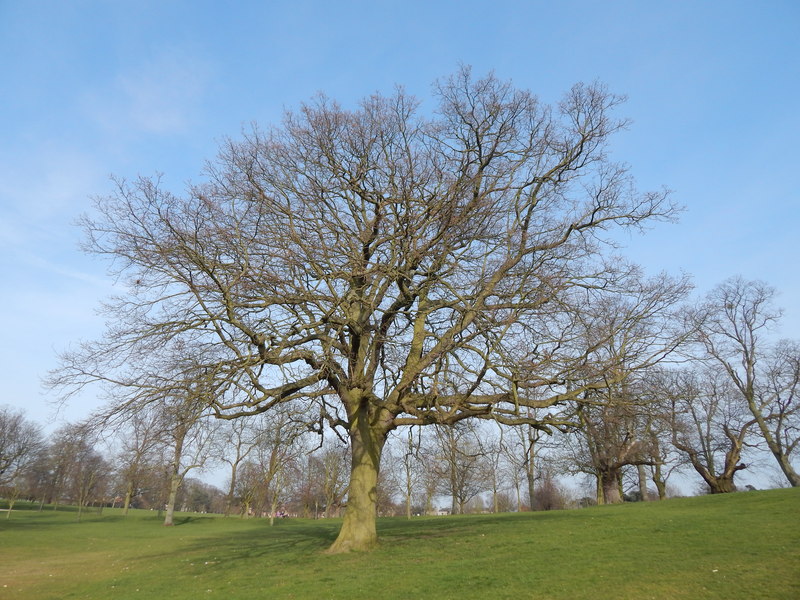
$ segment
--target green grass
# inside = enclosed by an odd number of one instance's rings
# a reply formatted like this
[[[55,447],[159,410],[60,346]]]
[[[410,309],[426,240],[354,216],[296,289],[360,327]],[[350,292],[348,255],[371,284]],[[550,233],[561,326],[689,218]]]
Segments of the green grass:
[[[340,521],[281,520],[271,529],[266,521],[178,514],[176,527],[164,528],[156,514],[139,510],[124,518],[116,510],[84,515],[82,523],[75,522],[75,512],[15,510],[8,521],[0,512],[0,599],[214,599],[235,600],[261,598],[334,599],[492,598],[597,599],[800,598],[800,488],[684,499],[560,512],[380,520],[381,546],[372,553],[331,556],[321,553],[335,537]]]

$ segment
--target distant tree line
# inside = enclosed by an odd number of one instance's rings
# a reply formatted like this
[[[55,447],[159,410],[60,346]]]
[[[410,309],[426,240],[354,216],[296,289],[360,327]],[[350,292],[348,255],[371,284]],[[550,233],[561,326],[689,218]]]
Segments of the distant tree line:
[[[787,484],[797,487],[796,452],[800,437],[800,343],[775,337],[781,314],[775,307],[775,291],[764,283],[733,278],[717,286],[700,304],[683,307],[682,322],[688,333],[664,361],[614,378],[608,386],[585,391],[585,400],[576,411],[574,424],[547,433],[537,426],[466,421],[429,428],[407,427],[390,437],[380,473],[377,504],[380,515],[548,510],[588,504],[663,499],[668,495],[668,480],[674,473],[693,474],[708,494],[736,491],[735,477],[744,470],[756,471],[770,453]],[[56,509],[66,503],[83,507],[115,506],[163,511],[166,524],[172,524],[173,511],[216,512],[231,516],[277,518],[282,516],[339,517],[348,499],[350,448],[325,422],[310,421],[299,403],[285,405],[275,412],[227,421],[213,418],[187,395],[177,395],[135,410],[99,414],[79,424],[67,424],[46,437],[19,409],[0,407],[0,491],[11,509],[18,497]],[[584,474],[594,482],[594,494],[577,499],[560,481],[560,475]],[[227,472],[226,490],[204,483],[196,476],[212,468]],[[631,344],[654,332],[641,330],[637,321],[614,342]],[[619,305],[606,318],[621,318]]]

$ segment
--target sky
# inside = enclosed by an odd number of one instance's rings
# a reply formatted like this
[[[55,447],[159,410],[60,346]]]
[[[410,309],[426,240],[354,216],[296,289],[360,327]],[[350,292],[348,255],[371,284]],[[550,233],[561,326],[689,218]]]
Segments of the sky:
[[[6,315],[0,347],[0,403],[22,408],[47,430],[85,417],[102,402],[91,388],[59,408],[57,393],[43,389],[40,379],[58,365],[58,352],[102,334],[104,325],[96,310],[115,287],[102,261],[82,253],[76,218],[91,210],[92,198],[111,191],[111,175],[128,178],[160,173],[175,192],[201,179],[204,162],[214,158],[221,140],[238,137],[254,121],[265,127],[279,122],[284,112],[322,92],[349,108],[374,91],[390,94],[398,84],[432,108],[431,85],[466,63],[479,75],[490,72],[553,103],[575,83],[599,81],[628,99],[616,114],[631,119],[631,126],[611,141],[612,157],[630,164],[641,190],[668,187],[685,210],[678,224],[659,225],[642,237],[626,238],[626,253],[650,272],[689,273],[700,296],[731,275],[763,280],[777,288],[785,313],[778,336],[800,339],[800,250],[800,186],[797,175],[800,99],[800,1],[515,1],[302,1],[94,1],[0,0],[0,303]]]

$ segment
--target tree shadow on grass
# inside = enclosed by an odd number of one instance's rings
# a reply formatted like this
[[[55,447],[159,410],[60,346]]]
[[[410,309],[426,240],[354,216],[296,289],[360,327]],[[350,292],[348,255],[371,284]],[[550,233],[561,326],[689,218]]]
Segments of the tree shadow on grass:
[[[191,516],[187,515],[179,518],[174,519],[174,525],[177,526],[185,525],[190,523],[199,524],[205,522],[213,522],[220,518],[219,516]],[[158,516],[157,520],[162,520],[164,519]]]
[[[287,519],[270,526],[265,519],[262,527],[257,524],[253,527],[235,532],[227,531],[218,537],[206,537],[196,540],[186,549],[190,552],[212,548],[217,562],[235,562],[275,556],[321,555],[335,540],[342,523],[341,519],[319,520]],[[510,517],[506,515],[475,515],[463,517],[422,517],[409,520],[397,517],[378,519],[378,535],[382,546],[427,538],[456,536],[469,531],[495,528],[508,522]]]
[[[287,555],[307,555],[321,553],[334,542],[342,520],[317,521],[301,519],[290,519],[283,521],[276,521],[275,525],[270,526],[267,520],[245,529],[235,530],[227,529],[217,535],[199,537],[186,547],[187,552],[204,551],[212,547],[215,561],[223,563],[272,557],[279,557]]]

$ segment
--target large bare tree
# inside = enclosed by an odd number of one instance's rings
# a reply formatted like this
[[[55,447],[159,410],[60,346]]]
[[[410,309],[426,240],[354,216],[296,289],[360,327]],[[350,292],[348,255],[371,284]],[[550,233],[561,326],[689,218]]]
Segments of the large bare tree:
[[[465,67],[434,86],[438,107],[425,110],[403,91],[366,98],[351,111],[324,97],[287,114],[282,125],[265,131],[254,128],[239,141],[228,141],[207,171],[207,180],[178,196],[163,188],[158,178],[119,181],[115,193],[98,199],[95,214],[84,219],[88,251],[107,257],[128,289],[106,305],[112,325],[106,338],[65,355],[53,382],[78,386],[99,379],[135,390],[173,386],[177,376],[204,388],[209,410],[223,419],[264,412],[295,399],[319,405],[314,412],[348,435],[352,461],[346,513],[332,552],[371,548],[376,542],[376,492],[381,454],[389,432],[402,425],[452,424],[470,417],[543,427],[563,421],[562,409],[591,388],[608,386],[616,356],[587,370],[585,356],[569,343],[571,293],[578,288],[623,293],[627,266],[601,252],[618,228],[641,228],[654,219],[674,217],[667,191],[638,193],[626,166],[609,160],[608,140],[626,124],[611,115],[622,99],[599,85],[576,85],[553,107],[495,77],[476,78]],[[164,352],[184,357],[184,369],[165,379],[159,366]],[[539,409],[533,420],[526,408]]]

